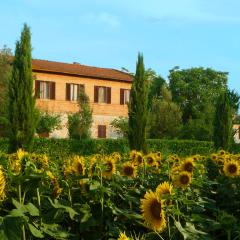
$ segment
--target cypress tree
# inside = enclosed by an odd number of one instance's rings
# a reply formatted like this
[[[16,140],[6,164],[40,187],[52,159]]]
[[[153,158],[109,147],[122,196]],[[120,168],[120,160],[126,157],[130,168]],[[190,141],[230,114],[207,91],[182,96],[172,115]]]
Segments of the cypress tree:
[[[10,125],[10,152],[15,152],[18,148],[22,148],[26,150],[30,150],[33,139],[37,122],[35,104],[35,99],[33,95],[33,78],[32,73],[31,40],[31,36],[30,29],[25,23],[22,32],[20,41],[16,41],[16,46],[12,69],[12,75],[9,84],[9,112],[8,116]]]
[[[138,54],[138,58],[136,66],[136,73],[135,73],[131,89],[129,105],[129,131],[128,136],[130,149],[133,150],[143,151],[144,153],[147,151],[146,140],[146,130],[148,114],[148,98],[149,88],[147,79],[145,75],[144,62],[142,54]]]
[[[232,123],[232,110],[230,104],[229,96],[227,91],[224,91],[219,97],[217,102],[216,109],[214,125],[214,141],[215,147],[219,149],[220,148],[227,150],[228,150],[232,141],[233,136]]]

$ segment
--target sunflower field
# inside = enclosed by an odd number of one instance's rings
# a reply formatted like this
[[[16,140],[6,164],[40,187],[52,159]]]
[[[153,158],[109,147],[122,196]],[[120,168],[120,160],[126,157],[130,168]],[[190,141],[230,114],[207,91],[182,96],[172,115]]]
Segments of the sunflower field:
[[[135,151],[122,155],[116,152],[109,155],[97,154],[87,157],[75,155],[70,156],[62,163],[50,161],[47,155],[23,152],[20,148],[17,153],[13,154],[0,153],[0,240],[58,239],[81,240],[110,239],[128,240],[159,239],[164,240],[187,239],[202,240],[219,239],[235,240],[240,239],[240,154],[233,155],[222,150],[214,154],[208,155],[195,155],[181,158],[176,155],[165,155],[159,152],[144,154]]]

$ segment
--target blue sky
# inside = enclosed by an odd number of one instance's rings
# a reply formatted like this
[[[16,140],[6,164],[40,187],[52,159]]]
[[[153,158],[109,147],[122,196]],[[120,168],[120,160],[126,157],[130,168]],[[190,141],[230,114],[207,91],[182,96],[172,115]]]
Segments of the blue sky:
[[[139,51],[144,54],[146,68],[150,67],[166,78],[169,70],[175,66],[185,68],[201,66],[229,72],[229,87],[240,92],[240,16],[239,12],[240,6],[240,0],[104,0],[10,0],[6,1],[0,0],[0,48],[5,44],[14,49],[15,42],[19,37],[24,21],[31,27],[32,34],[33,56],[35,58],[66,62],[70,63],[75,61],[87,65],[120,69],[124,66],[133,72],[135,68],[136,58]]]

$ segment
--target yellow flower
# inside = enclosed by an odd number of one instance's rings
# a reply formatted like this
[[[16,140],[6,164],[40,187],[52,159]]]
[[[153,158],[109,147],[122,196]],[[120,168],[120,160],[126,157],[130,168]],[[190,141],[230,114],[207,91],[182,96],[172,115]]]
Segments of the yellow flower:
[[[2,168],[2,166],[0,166],[0,200],[3,200],[5,196],[6,181]]]
[[[216,154],[211,154],[211,158],[213,161],[217,161],[218,157],[218,155]]]
[[[136,156],[138,153],[136,150],[132,150],[130,153],[130,159],[134,161]]]
[[[111,155],[111,156],[115,161],[116,162],[120,161],[121,159],[121,157],[120,153],[117,152],[113,152]]]
[[[84,159],[83,157],[75,156],[73,157],[72,170],[76,173],[74,174],[80,175],[84,175],[85,171]]]
[[[122,167],[122,174],[125,176],[132,178],[136,176],[136,169],[132,163],[128,162],[126,163],[124,163]]]
[[[113,159],[109,157],[107,159],[106,157],[104,164],[103,162],[104,169],[102,173],[102,176],[109,179],[111,178],[112,174],[116,172],[116,168],[114,159]]]
[[[161,232],[166,228],[166,224],[165,215],[163,209],[163,201],[159,199],[156,194],[151,191],[150,191],[145,194],[144,199],[141,199],[141,206],[142,216],[144,220],[144,222],[147,228],[151,229],[154,231]]]
[[[223,156],[227,153],[223,150],[220,150],[218,154],[222,156]]]
[[[27,153],[28,152],[24,152],[21,148],[19,149],[18,150],[16,154],[17,155],[17,159],[21,161],[23,158]]]
[[[120,234],[118,238],[118,240],[128,240],[130,239],[126,236],[125,232],[120,232]]]
[[[156,164],[156,160],[155,155],[151,153],[152,154],[148,154],[146,157],[145,155],[146,163],[149,167],[150,166],[155,166]]]
[[[191,180],[191,175],[190,173],[186,171],[183,171],[179,173],[176,177],[175,181],[174,181],[176,185],[180,187],[185,188],[190,184],[192,179]]]
[[[188,171],[186,172],[192,173],[194,169],[194,163],[192,158],[188,158],[182,162],[180,166],[180,170],[183,171]]]
[[[156,193],[161,199],[169,196],[172,195],[172,191],[173,187],[171,183],[170,185],[170,183],[165,181],[165,182],[162,183],[158,185],[158,187],[156,189]],[[167,200],[166,203],[168,205],[172,202],[169,200]]]
[[[58,180],[56,176],[54,176],[54,175],[51,171],[47,171],[47,175],[50,179],[53,186],[53,196],[54,198],[58,198],[60,195],[62,191],[62,188],[60,188]]]
[[[239,176],[240,172],[240,166],[238,162],[234,160],[229,160],[231,161],[226,161],[224,162],[223,171],[226,176],[230,177],[234,177]]]

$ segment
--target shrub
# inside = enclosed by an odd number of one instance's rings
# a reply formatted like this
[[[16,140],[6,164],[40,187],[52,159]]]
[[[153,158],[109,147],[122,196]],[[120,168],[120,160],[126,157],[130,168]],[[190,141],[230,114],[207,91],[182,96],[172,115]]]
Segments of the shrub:
[[[60,115],[45,113],[40,113],[40,115],[38,123],[36,130],[36,131],[38,134],[45,133],[50,133],[54,131],[54,130],[58,130],[61,129],[61,120]]]

